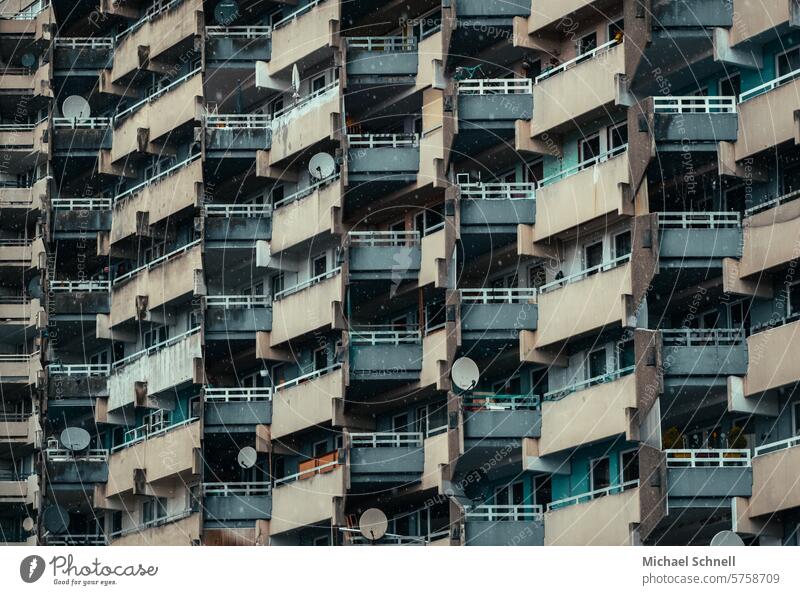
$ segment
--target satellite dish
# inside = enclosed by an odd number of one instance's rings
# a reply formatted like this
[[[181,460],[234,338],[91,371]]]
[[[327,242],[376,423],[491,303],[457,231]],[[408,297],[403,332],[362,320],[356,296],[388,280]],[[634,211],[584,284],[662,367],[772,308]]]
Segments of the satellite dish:
[[[217,23],[221,25],[228,25],[240,15],[237,3],[232,0],[223,0],[217,4],[214,10],[214,17]]]
[[[745,546],[744,542],[738,534],[729,530],[724,530],[717,533],[711,540],[710,545],[716,547]]]
[[[29,281],[27,288],[27,293],[33,298],[40,299],[43,295],[41,284],[41,278],[38,274]]]
[[[27,532],[31,532],[34,528],[35,524],[33,519],[31,517],[27,517],[23,520],[22,524],[22,528]]]
[[[36,58],[33,54],[25,52],[27,53],[23,53],[20,60],[22,65],[26,68],[31,68],[35,67],[36,63]]]
[[[371,541],[376,541],[382,538],[386,533],[388,526],[388,521],[384,512],[377,508],[370,508],[363,513],[359,520],[359,529],[362,535],[367,539]]]
[[[454,383],[457,387],[463,390],[472,390],[478,383],[480,376],[480,372],[476,363],[471,359],[467,357],[461,357],[454,362],[451,369],[451,376]]]
[[[335,160],[330,154],[322,152],[313,156],[310,161],[308,167],[309,172],[312,177],[320,181],[333,175],[335,171]]]
[[[256,464],[257,454],[256,450],[250,446],[246,446],[239,451],[237,459],[240,467],[247,469],[252,468]]]
[[[51,533],[58,535],[66,532],[69,525],[69,514],[65,509],[59,506],[54,505],[47,508],[43,511],[42,519],[45,529]]]
[[[87,100],[79,95],[72,95],[67,97],[62,104],[62,112],[64,117],[76,120],[84,120],[90,118],[91,114],[91,109]]]
[[[68,427],[60,433],[60,442],[65,449],[72,451],[82,451],[89,447],[91,440],[89,432],[82,428],[78,427]]]

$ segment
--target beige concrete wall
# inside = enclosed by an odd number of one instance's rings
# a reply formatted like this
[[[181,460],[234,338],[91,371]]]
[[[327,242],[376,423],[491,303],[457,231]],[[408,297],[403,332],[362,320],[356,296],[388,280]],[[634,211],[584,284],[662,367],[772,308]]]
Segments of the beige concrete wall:
[[[334,310],[336,302],[342,303],[343,299],[344,276],[340,273],[312,286],[273,302],[273,326],[271,336],[271,345],[275,346],[312,331],[333,325],[335,321]]]
[[[797,355],[800,351],[800,320],[785,325],[765,330],[747,337],[748,353],[748,369],[744,384],[745,396],[760,397],[764,391],[781,387],[800,381],[800,367],[797,363]]]
[[[202,530],[202,513],[195,513],[175,522],[160,526],[145,529],[140,532],[132,533],[113,540],[109,545],[118,546],[191,546],[193,541],[199,540]]]
[[[144,469],[147,483],[152,483],[171,478],[184,482],[188,482],[196,478],[202,470],[195,467],[199,457],[195,457],[195,449],[200,449],[201,425],[198,421],[174,429],[163,434],[143,441],[110,454],[108,462],[108,481],[106,485],[106,497],[121,495],[134,490],[134,469]]]
[[[626,207],[622,184],[629,184],[629,163],[627,151],[594,167],[590,167],[563,179],[538,189],[536,193],[536,223],[534,227],[535,241],[546,240],[557,234],[608,215],[633,215],[632,207]]]
[[[315,191],[307,196],[283,206],[273,211],[272,237],[270,247],[273,254],[294,246],[324,233],[333,233],[335,225],[334,209],[342,207],[343,188],[342,181],[338,180]]]
[[[569,395],[558,401],[547,401],[542,404],[542,428],[538,454],[542,456],[627,433],[630,426],[630,409],[636,408],[636,397],[635,374],[629,374],[611,382],[596,385]]]
[[[766,2],[762,0],[733,0],[733,26],[730,30],[730,45],[736,45],[746,41],[750,38],[766,32],[770,32],[780,25],[788,22],[790,18],[790,0],[775,0]]]
[[[588,545],[599,546],[613,546],[632,545],[630,525],[640,522],[639,489],[635,488],[619,494],[610,495],[590,501],[561,508],[545,513],[545,545],[578,546]]]
[[[270,429],[272,438],[276,439],[300,430],[318,425],[325,425],[331,423],[333,416],[333,399],[342,399],[344,395],[344,372],[341,368],[327,374],[286,389],[277,390],[273,396],[273,415]]]
[[[0,441],[9,441],[28,444],[35,442],[35,431],[38,426],[35,422],[35,417],[31,416],[27,420],[21,421],[4,421],[0,420]]]
[[[614,102],[617,95],[616,75],[624,73],[624,44],[619,44],[611,49],[536,84],[533,89],[534,109],[531,124],[531,136],[535,138],[545,133],[551,133],[566,125],[572,126],[575,119]]]
[[[416,90],[425,89],[433,85],[436,80],[436,76],[437,68],[436,63],[443,63],[443,44],[442,33],[441,31],[426,38],[418,43],[418,70],[416,80]],[[426,130],[425,125],[422,130]]]
[[[537,347],[539,348],[563,341],[569,338],[600,329],[606,325],[625,324],[627,312],[625,295],[631,295],[631,264],[627,263],[611,270],[593,275],[582,280],[539,295],[538,299],[539,319],[537,334]]]
[[[115,326],[135,319],[137,314],[136,303],[136,296],[148,296],[148,310],[154,310],[175,299],[195,292],[198,272],[202,272],[202,246],[198,244],[184,253],[150,270],[143,270],[128,280],[112,286],[110,325]]]
[[[753,458],[752,462],[753,478],[753,494],[750,500],[750,505],[749,509],[751,517],[774,513],[800,506],[800,484],[797,471],[800,467],[800,447],[793,447]]]
[[[36,325],[38,316],[41,310],[41,305],[39,299],[31,299],[29,303],[15,304],[0,304],[0,319],[7,323],[27,324],[32,326]]]
[[[420,385],[424,387],[438,384],[440,378],[440,362],[447,362],[447,330],[443,328],[423,336],[423,358]]]
[[[269,74],[274,75],[280,73],[312,54],[322,52],[335,41],[331,38],[335,29],[331,22],[339,21],[341,17],[341,3],[335,0],[326,0],[308,12],[273,31],[272,40],[271,59],[269,63]],[[295,10],[295,7],[289,6],[287,12]]]
[[[107,406],[109,412],[135,402],[135,382],[147,382],[147,393],[152,394],[194,379],[195,367],[195,359],[202,358],[202,337],[198,332],[160,350],[152,354],[143,356],[119,368],[113,370],[108,380],[108,388],[109,394]]]
[[[418,187],[437,183],[439,170],[438,163],[444,159],[444,103],[443,90],[429,88],[423,91],[422,122],[422,135],[420,141],[420,164],[417,180]]]
[[[562,19],[577,10],[583,8],[592,4],[594,0],[559,0],[556,2],[539,2],[534,0],[532,3],[531,14],[527,19],[528,25],[528,33],[531,35],[538,33],[541,29],[554,26]]]
[[[744,219],[743,234],[743,252],[739,267],[739,275],[743,278],[761,274],[769,269],[787,264],[800,257],[800,201],[792,201]]]
[[[734,151],[736,161],[740,161],[781,143],[795,139],[799,127],[793,116],[800,97],[800,79],[796,79],[768,92],[748,100],[738,105],[739,119],[738,139],[735,144]]]
[[[29,505],[37,505],[39,485],[39,479],[38,475],[34,474],[21,481],[0,481],[0,502],[23,502]]]
[[[42,208],[43,202],[49,193],[47,192],[48,182],[46,178],[37,182],[30,188],[0,188],[0,208],[22,208],[34,210]]]
[[[424,468],[420,488],[422,490],[440,487],[442,477],[440,466],[450,463],[449,462],[447,432],[435,436],[424,439]]]
[[[323,95],[313,99],[310,103],[302,106],[272,121],[272,130],[271,147],[269,151],[269,165],[274,165],[287,158],[291,157],[321,141],[329,138],[335,133],[334,122],[334,114],[341,114],[341,87],[337,86]]]
[[[26,361],[14,362],[4,361],[0,361],[0,378],[3,378],[3,383],[9,383],[18,377],[22,383],[35,384],[39,373],[42,370],[41,361],[37,356]],[[0,435],[2,435],[2,430],[0,430]]]
[[[334,516],[333,497],[343,497],[345,493],[346,475],[344,466],[336,466],[329,472],[315,475],[310,478],[296,481],[276,487],[273,491],[272,512],[270,523],[270,534],[275,535],[310,524],[326,522]]]
[[[439,267],[438,262],[448,258],[446,251],[446,240],[445,229],[439,230],[422,238],[421,243],[421,267],[419,275],[419,286],[421,287],[430,283],[435,283],[439,278]]]

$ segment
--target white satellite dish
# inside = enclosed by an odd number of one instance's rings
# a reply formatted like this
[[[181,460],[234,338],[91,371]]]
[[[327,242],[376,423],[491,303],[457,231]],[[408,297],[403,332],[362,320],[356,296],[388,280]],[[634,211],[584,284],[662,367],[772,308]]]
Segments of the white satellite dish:
[[[455,385],[462,390],[472,390],[478,383],[480,376],[480,372],[476,363],[471,359],[467,357],[461,357],[454,362],[451,371],[451,377]]]
[[[71,95],[64,100],[62,104],[62,112],[64,117],[76,120],[83,120],[91,118],[91,109],[87,100],[79,95]]]
[[[386,533],[388,526],[388,521],[384,512],[377,508],[370,508],[363,513],[359,520],[359,529],[362,535],[367,539],[371,541],[376,541],[382,538]]]
[[[240,467],[247,469],[252,468],[256,463],[257,457],[257,453],[255,449],[250,446],[246,446],[239,451],[237,459]]]
[[[68,427],[60,433],[60,441],[64,448],[71,451],[82,451],[89,447],[91,440],[89,432],[82,428],[78,427]]]
[[[299,70],[296,63],[295,65],[294,63],[292,71],[292,79],[293,99],[298,100],[300,97],[300,86],[301,84]]]
[[[711,540],[710,545],[716,547],[745,546],[744,542],[738,534],[729,530],[724,530],[717,533]]]
[[[318,180],[326,179],[335,173],[335,160],[330,154],[322,152],[313,156],[310,161],[308,167],[309,172],[312,177]]]
[[[31,517],[27,517],[23,520],[22,524],[22,528],[27,532],[31,532],[34,528],[35,524],[33,519]]]

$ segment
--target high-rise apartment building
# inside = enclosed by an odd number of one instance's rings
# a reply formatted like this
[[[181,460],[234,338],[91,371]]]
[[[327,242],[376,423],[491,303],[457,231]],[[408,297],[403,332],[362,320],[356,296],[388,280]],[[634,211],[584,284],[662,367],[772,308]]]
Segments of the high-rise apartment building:
[[[55,545],[356,545],[370,543],[358,530],[362,512],[378,507],[389,520],[384,545],[703,545],[721,530],[734,531],[748,544],[800,545],[800,279],[796,276],[800,230],[800,4],[795,0],[416,0],[401,2],[319,0],[0,0],[0,542]]]

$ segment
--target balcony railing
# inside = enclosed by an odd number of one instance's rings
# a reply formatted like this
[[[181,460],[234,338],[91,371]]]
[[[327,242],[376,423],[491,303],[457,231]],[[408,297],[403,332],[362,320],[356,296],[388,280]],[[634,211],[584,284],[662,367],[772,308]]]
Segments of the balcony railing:
[[[543,400],[548,401],[558,401],[575,392],[586,389],[595,385],[611,382],[616,380],[635,371],[636,365],[626,367],[581,381],[556,390],[550,391],[544,394]]]
[[[369,51],[393,53],[408,52],[416,51],[417,47],[417,42],[414,37],[392,36],[377,37],[363,36],[349,37],[346,40],[348,49],[356,49]]]
[[[196,512],[190,508],[189,508],[170,515],[155,518],[149,521],[143,523],[137,526],[131,527],[110,533],[109,538],[117,538],[140,532],[147,529],[164,525],[181,520],[190,516]]]
[[[754,334],[774,328],[783,326],[800,320],[800,308],[784,316],[776,316],[776,312],[766,321],[751,325],[750,333]]]
[[[606,487],[577,495],[557,500],[552,502],[547,505],[548,512],[568,506],[592,500],[609,495],[618,494],[631,489],[638,488],[640,480],[636,479],[619,484]]]
[[[519,78],[509,78],[507,79],[467,79],[458,81],[458,94],[463,95],[497,95],[520,94],[532,94],[532,83],[531,79]]]
[[[661,114],[681,114],[704,113],[709,114],[732,113],[736,113],[736,96],[668,96],[666,97],[653,97],[654,113]]]
[[[661,331],[664,346],[694,347],[692,346],[726,346],[742,344],[745,342],[744,330],[740,328],[731,328],[729,329],[665,329]]]
[[[34,130],[38,125],[38,123],[0,123],[0,132],[26,132]],[[7,69],[2,72],[7,73]]]
[[[48,285],[50,290],[54,292],[90,292],[109,292],[111,285],[110,280],[95,280],[81,281],[59,280],[51,280]]]
[[[794,200],[800,197],[800,190],[795,190],[746,209],[744,213],[745,217],[751,216],[759,212],[762,212]]]
[[[203,484],[203,491],[205,496],[235,496],[239,497],[246,496],[262,496],[271,494],[271,484],[268,482],[207,482]]]
[[[281,124],[291,116],[293,112],[311,103],[315,100],[339,88],[339,79],[332,81],[321,88],[301,98],[296,102],[286,106],[280,110],[276,110],[273,115],[273,123],[277,122]]]
[[[150,262],[134,269],[114,279],[112,285],[116,285],[124,281],[133,277],[143,270],[150,270],[159,266],[170,260],[172,260],[187,252],[201,243],[202,239],[197,239]]]
[[[766,82],[744,92],[739,95],[739,103],[743,103],[753,98],[768,92],[792,81],[799,77],[800,77],[800,69],[796,69],[788,73]]]
[[[277,29],[295,20],[304,14],[308,13],[315,7],[326,0],[311,0],[311,1],[281,19],[273,24],[273,29]]]
[[[23,422],[27,421],[33,414],[29,412],[25,413],[9,412],[0,411],[0,422],[6,422],[10,423]]]
[[[269,296],[265,295],[214,295],[205,297],[206,306],[210,308],[235,309],[246,309],[267,307],[271,305],[271,300]]]
[[[478,182],[472,183],[459,184],[460,193],[461,199],[480,200],[510,200],[531,199],[535,198],[536,182],[504,183],[486,183]]]
[[[29,362],[31,359],[39,357],[40,353],[41,352],[37,351],[30,354],[4,354],[0,355],[0,363],[6,362],[11,363],[20,363]]]
[[[301,189],[279,201],[275,202],[273,207],[276,209],[283,206],[291,203],[310,195],[317,190],[332,183],[340,178],[340,172],[336,172],[336,173],[326,178],[320,180],[312,184],[305,188]]]
[[[762,456],[767,454],[785,449],[793,448],[800,445],[800,435],[769,443],[759,446],[754,449],[754,457]]]
[[[109,198],[53,198],[50,202],[51,207],[56,210],[109,210],[113,201]]]
[[[106,376],[111,373],[111,364],[66,364],[54,363],[48,365],[48,371],[50,375],[73,376]]]
[[[392,325],[372,325],[361,327],[350,327],[350,345],[385,345],[416,344],[421,341],[421,333],[418,326],[408,326],[405,328],[398,328]]]
[[[84,118],[82,119],[62,117],[53,117],[53,124],[54,128],[81,129],[96,129],[98,130],[110,128],[111,124],[111,118],[105,117]]]
[[[272,206],[266,203],[262,204],[224,204],[217,203],[213,204],[208,204],[204,206],[205,215],[211,217],[259,217],[270,216],[272,211]]]
[[[537,521],[543,519],[543,506],[539,505],[525,504],[503,505],[496,505],[482,504],[465,512],[466,521],[484,521],[495,522],[524,521]]]
[[[661,229],[693,229],[697,228],[704,229],[733,228],[741,227],[741,217],[739,213],[735,212],[663,212],[658,214],[658,224]]]
[[[273,391],[271,387],[249,387],[239,388],[235,387],[227,388],[218,388],[206,387],[204,390],[204,400],[207,402],[222,403],[235,402],[249,402],[268,401],[272,400],[272,393]]]
[[[489,304],[516,304],[535,303],[539,291],[535,288],[478,288],[476,289],[460,289],[461,302],[466,303]]]
[[[389,448],[410,447],[422,447],[423,436],[421,432],[379,432],[375,433],[350,433],[352,448],[376,448],[385,447]]]
[[[539,293],[546,293],[564,286],[584,279],[594,274],[605,272],[618,267],[630,261],[632,254],[626,254],[606,262],[583,270],[579,272],[553,281],[543,285],[538,288]]]
[[[45,538],[46,545],[51,546],[106,546],[108,543],[107,538],[101,534],[70,534],[68,535],[50,535]]]
[[[117,202],[135,194],[147,187],[157,182],[170,175],[174,172],[197,160],[201,157],[201,153],[197,153],[185,160],[163,171],[149,179],[144,181],[114,197],[114,202]]]
[[[348,144],[351,148],[386,148],[415,147],[419,145],[419,134],[352,134],[347,136]]]
[[[112,365],[112,369],[116,369],[125,365],[145,355],[148,355],[159,351],[164,348],[177,343],[188,337],[197,333],[201,330],[200,326],[188,330],[176,336],[155,344],[116,361]]]
[[[125,432],[125,438],[122,444],[117,445],[111,448],[111,453],[121,450],[148,439],[156,437],[178,428],[191,424],[199,420],[197,416],[182,421],[154,429],[145,425],[139,426]]]
[[[65,462],[83,461],[90,462],[106,462],[108,458],[109,452],[107,449],[89,449],[85,451],[77,452],[65,449],[55,448],[47,448],[45,451],[45,456],[48,461],[56,463]]]
[[[315,379],[341,368],[342,364],[340,361],[329,366],[299,376],[293,379],[275,386],[276,391],[290,388],[301,384],[304,382]]]
[[[336,267],[336,268],[311,278],[296,285],[275,293],[273,300],[279,300],[310,287],[320,283],[323,281],[336,276],[341,272],[341,267]]]
[[[56,48],[88,49],[92,50],[99,49],[110,49],[114,47],[114,39],[110,37],[56,37],[54,43]]]
[[[271,116],[267,114],[227,114],[223,115],[215,114],[205,115],[205,123],[208,128],[225,129],[265,129],[270,127]]]
[[[49,0],[37,0],[20,11],[13,15],[8,17],[3,17],[4,19],[13,20],[34,20],[36,17],[50,6]]]
[[[277,479],[274,482],[274,486],[277,487],[298,480],[306,479],[319,474],[331,472],[336,467],[339,465],[338,459],[330,461],[322,462],[328,456],[315,459],[311,459],[311,461],[318,461],[319,464],[305,469],[294,474]]]
[[[535,83],[538,83],[570,69],[582,62],[595,58],[597,55],[602,54],[608,51],[613,47],[621,43],[621,39],[612,39],[612,40],[575,57],[538,75],[535,79]]]
[[[569,177],[581,171],[608,161],[617,156],[627,151],[628,145],[623,144],[598,155],[587,159],[577,164],[546,177],[539,181],[539,188],[543,187]]]
[[[266,37],[270,37],[272,32],[272,27],[265,25],[243,25],[239,26],[206,26],[206,33],[207,37],[235,38],[244,39],[256,39]]]
[[[468,395],[464,395],[463,399],[464,409],[474,411],[501,411],[534,410],[539,409],[541,401],[541,396],[532,394],[500,394],[488,392],[473,392]]]
[[[351,247],[406,247],[416,245],[420,243],[420,235],[419,231],[350,231],[348,234],[349,242]]]
[[[185,0],[154,0],[153,4],[147,9],[143,17],[126,29],[117,35],[116,40],[118,41],[142,27],[146,23],[154,19],[163,13],[181,4]]]
[[[750,449],[666,449],[665,454],[667,467],[751,467]]]
[[[201,72],[203,68],[197,68],[180,77],[127,108],[116,113],[113,118],[115,123],[120,121],[143,106],[178,87],[186,81]]]

